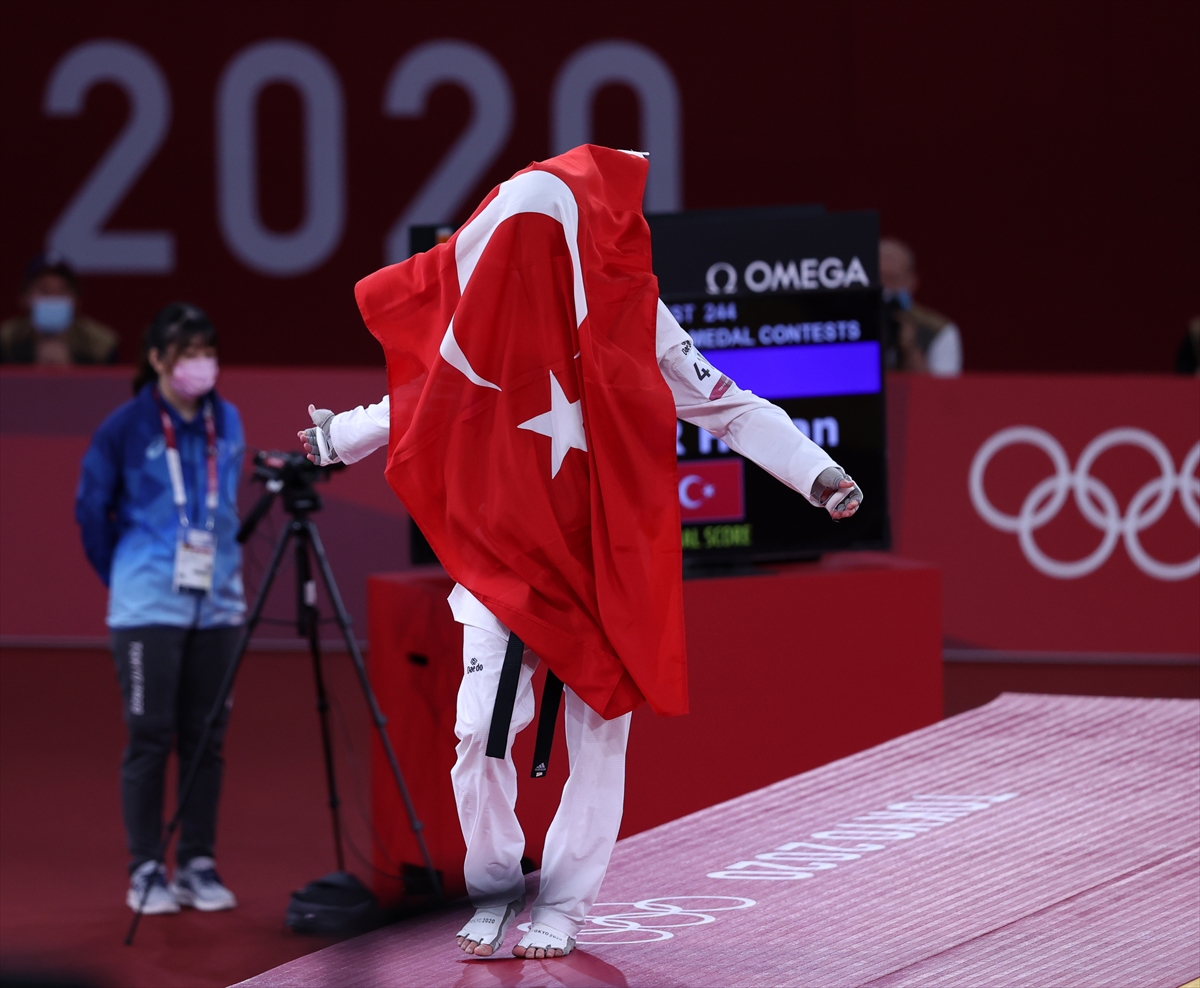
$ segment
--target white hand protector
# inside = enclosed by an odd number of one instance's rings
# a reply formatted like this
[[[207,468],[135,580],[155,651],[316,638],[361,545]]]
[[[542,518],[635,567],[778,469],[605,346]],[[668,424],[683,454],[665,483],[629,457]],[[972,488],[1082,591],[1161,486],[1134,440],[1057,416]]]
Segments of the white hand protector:
[[[308,410],[314,427],[304,431],[305,440],[311,448],[316,464],[320,466],[325,466],[342,462],[333,446],[330,432],[330,425],[335,415],[330,409],[316,409],[314,405],[310,404]]]
[[[831,514],[856,511],[863,498],[863,493],[848,475],[840,467],[834,466],[822,471],[814,482],[811,491],[811,497],[817,501]],[[854,486],[841,488],[842,481],[849,481]]]

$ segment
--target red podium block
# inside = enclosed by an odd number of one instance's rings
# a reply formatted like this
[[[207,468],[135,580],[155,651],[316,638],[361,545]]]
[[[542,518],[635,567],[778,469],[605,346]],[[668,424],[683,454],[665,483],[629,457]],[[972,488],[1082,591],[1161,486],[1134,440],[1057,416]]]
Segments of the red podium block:
[[[629,750],[623,836],[627,836],[867,748],[939,720],[942,709],[940,577],[935,567],[877,553],[832,554],[819,562],[768,567],[755,574],[687,580],[685,590],[691,713],[662,719],[644,706],[634,713]],[[463,894],[462,863],[465,852],[448,777],[454,760],[455,695],[462,675],[461,633],[445,600],[453,584],[440,569],[373,575],[368,579],[370,673],[432,854],[450,895]],[[513,752],[520,780],[517,811],[527,836],[527,856],[540,863],[543,840],[568,772],[561,717],[547,777],[530,779],[534,724],[519,736]],[[375,851],[378,870],[394,875],[422,860],[377,741],[372,767],[374,823],[384,845]],[[385,901],[394,901],[403,890],[399,881],[380,880],[376,890]],[[539,699],[544,671],[534,677]]]

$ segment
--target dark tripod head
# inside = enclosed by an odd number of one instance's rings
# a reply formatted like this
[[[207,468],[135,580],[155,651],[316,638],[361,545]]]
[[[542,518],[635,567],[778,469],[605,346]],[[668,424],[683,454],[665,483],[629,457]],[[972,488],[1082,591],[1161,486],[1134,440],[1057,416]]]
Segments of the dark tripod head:
[[[322,501],[314,486],[317,481],[327,480],[333,471],[345,468],[342,464],[324,467],[313,464],[304,454],[297,451],[260,451],[255,454],[253,479],[265,484],[265,492],[243,522],[237,534],[237,542],[244,544],[270,508],[276,496],[282,495],[285,510],[295,518],[302,518],[321,509]]]

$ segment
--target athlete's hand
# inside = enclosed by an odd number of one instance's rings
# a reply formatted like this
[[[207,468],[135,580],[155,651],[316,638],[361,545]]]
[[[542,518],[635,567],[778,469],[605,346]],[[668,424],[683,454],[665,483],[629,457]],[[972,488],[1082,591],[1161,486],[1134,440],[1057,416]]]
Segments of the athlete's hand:
[[[335,414],[330,409],[317,409],[311,403],[307,409],[313,423],[313,428],[302,430],[297,433],[308,459],[319,466],[325,466],[341,462],[333,445],[330,433],[330,424]]]
[[[854,481],[839,467],[829,467],[818,476],[812,487],[811,496],[821,504],[836,522],[853,516],[861,505],[863,494]]]

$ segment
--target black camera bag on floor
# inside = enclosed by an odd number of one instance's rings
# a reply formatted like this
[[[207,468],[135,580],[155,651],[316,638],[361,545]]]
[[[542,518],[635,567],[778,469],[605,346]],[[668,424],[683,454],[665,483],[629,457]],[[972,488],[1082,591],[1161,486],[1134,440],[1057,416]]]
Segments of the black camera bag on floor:
[[[309,883],[290,897],[285,922],[296,933],[310,935],[336,935],[361,932],[371,927],[379,917],[379,907],[375,896],[352,874],[342,871],[335,871]]]

